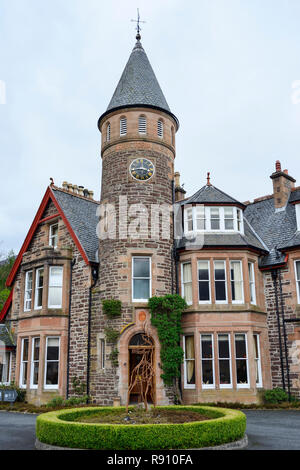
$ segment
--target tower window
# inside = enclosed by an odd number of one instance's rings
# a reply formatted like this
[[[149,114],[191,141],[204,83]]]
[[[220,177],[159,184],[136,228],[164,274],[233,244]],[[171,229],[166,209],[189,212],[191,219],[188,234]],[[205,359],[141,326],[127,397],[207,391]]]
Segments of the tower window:
[[[146,134],[147,132],[147,120],[145,116],[139,116],[139,123],[138,128],[139,134]]]
[[[120,120],[120,136],[123,136],[127,134],[127,119],[124,117],[123,116]]]
[[[158,121],[157,128],[157,132],[159,137],[163,138],[164,128],[163,122],[160,118]]]
[[[111,133],[111,127],[110,123],[107,124],[106,133],[106,141],[108,142],[110,141]]]

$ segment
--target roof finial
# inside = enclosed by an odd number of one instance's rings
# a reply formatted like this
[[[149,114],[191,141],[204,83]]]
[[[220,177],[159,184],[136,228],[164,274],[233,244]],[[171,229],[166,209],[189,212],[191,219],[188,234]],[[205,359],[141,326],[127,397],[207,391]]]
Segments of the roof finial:
[[[210,180],[210,172],[208,172],[207,175],[207,185],[210,186],[211,185]]]
[[[51,181],[50,185],[51,187],[54,186],[54,181],[52,177],[50,177],[50,181]]]
[[[140,32],[141,30],[140,23],[146,23],[145,21],[141,21],[140,18],[139,9],[137,9],[137,20],[132,20],[130,21],[138,23],[137,24],[137,28],[136,26],[137,33],[136,38],[139,42],[141,38]]]

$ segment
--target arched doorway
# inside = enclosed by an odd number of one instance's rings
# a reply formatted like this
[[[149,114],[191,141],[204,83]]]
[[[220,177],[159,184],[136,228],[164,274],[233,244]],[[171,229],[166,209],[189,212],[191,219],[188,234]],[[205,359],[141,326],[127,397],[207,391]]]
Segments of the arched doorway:
[[[141,399],[141,387],[146,396],[147,402],[151,403],[155,402],[155,387],[154,364],[155,347],[153,339],[145,333],[137,333],[130,339],[128,347],[129,361],[128,360],[129,366],[128,389],[131,389],[129,399],[131,403],[138,403]]]

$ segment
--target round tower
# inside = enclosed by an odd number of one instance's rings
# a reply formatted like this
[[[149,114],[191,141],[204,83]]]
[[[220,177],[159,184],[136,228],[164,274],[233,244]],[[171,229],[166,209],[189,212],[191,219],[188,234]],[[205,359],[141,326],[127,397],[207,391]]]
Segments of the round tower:
[[[115,386],[114,393],[121,397],[121,402],[125,402],[129,379],[135,358],[130,356],[130,351],[132,338],[144,331],[146,324],[155,348],[155,364],[157,381],[155,393],[157,402],[166,403],[166,397],[160,377],[159,360],[159,344],[154,332],[151,328],[147,303],[148,297],[165,295],[174,292],[175,278],[174,272],[172,206],[174,199],[174,177],[175,135],[179,126],[178,120],[171,112],[142,45],[138,34],[136,43],[113,96],[105,113],[99,119],[98,126],[102,136],[101,152],[102,162],[102,170],[99,254],[99,291],[101,299],[116,299],[122,302],[122,315],[113,321],[114,327],[122,332],[118,345],[119,357],[118,382]],[[105,314],[101,323],[105,327]]]

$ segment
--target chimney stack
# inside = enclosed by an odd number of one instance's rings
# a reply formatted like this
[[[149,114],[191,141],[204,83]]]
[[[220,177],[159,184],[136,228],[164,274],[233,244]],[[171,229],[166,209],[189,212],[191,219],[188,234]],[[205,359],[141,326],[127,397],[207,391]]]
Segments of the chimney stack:
[[[174,176],[175,192],[175,202],[177,202],[183,200],[185,197],[186,192],[180,184],[180,174],[179,172],[175,172]]]
[[[273,192],[275,209],[281,210],[285,208],[290,196],[291,189],[295,187],[296,180],[289,175],[287,169],[282,171],[280,160],[276,160],[275,171],[270,177],[273,181]]]

